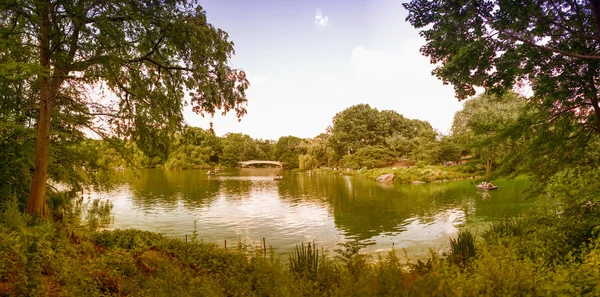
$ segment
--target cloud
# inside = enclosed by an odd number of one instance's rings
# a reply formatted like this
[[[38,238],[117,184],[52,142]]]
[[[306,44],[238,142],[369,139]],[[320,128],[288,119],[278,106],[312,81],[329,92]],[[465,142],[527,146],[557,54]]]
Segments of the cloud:
[[[316,12],[315,19],[315,23],[318,27],[322,28],[327,26],[329,21],[329,20],[328,16],[323,15],[321,9],[317,9]]]
[[[454,112],[461,108],[462,104],[455,99],[453,88],[448,85],[443,85],[441,81],[431,75],[432,66],[427,57],[422,56],[418,50],[422,44],[422,40],[404,40],[403,46],[394,51],[387,51],[358,46],[353,49],[350,60],[352,83],[348,86],[352,91],[353,96],[361,98],[361,101],[379,109],[389,109],[394,110],[410,118],[416,118],[428,121],[436,128],[445,133],[449,131]]]

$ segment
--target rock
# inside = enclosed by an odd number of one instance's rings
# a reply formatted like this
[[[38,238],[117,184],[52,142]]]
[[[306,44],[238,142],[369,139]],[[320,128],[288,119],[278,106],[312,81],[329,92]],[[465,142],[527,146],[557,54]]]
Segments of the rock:
[[[375,179],[377,182],[384,183],[388,183],[393,181],[395,177],[395,175],[393,174],[384,174]]]
[[[427,182],[416,180],[418,181],[414,181],[410,184],[424,184]]]

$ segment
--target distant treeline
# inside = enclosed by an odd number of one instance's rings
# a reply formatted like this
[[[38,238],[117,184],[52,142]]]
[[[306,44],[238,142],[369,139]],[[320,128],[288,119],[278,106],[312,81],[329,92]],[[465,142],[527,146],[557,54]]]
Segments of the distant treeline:
[[[293,136],[285,136],[276,140],[254,139],[247,135],[239,133],[228,133],[221,137],[215,135],[213,131],[189,126],[172,136],[169,142],[142,146],[131,140],[127,141],[111,140],[96,141],[88,140],[102,146],[107,160],[112,166],[161,167],[168,169],[191,169],[239,166],[239,161],[254,160],[274,160],[283,162],[286,169],[311,169],[322,167],[369,168],[389,164],[398,159],[410,159],[411,161],[432,164],[459,160],[464,152],[459,146],[435,131],[427,121],[408,119],[395,111],[387,110],[380,111],[365,104],[359,104],[348,108],[336,115],[327,131],[313,138],[300,138]]]

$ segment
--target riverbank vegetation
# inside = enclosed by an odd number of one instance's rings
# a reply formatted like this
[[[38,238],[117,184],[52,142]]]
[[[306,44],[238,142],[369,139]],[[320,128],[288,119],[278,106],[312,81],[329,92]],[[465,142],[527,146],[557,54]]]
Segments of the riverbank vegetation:
[[[247,81],[245,73],[229,66],[234,47],[227,34],[208,23],[202,8],[186,1],[148,2],[80,2],[36,1],[24,5],[18,0],[0,4],[0,194],[0,295],[30,296],[175,295],[372,296],[599,295],[600,267],[600,109],[597,82],[600,75],[598,3],[465,2],[453,3],[414,0],[404,5],[409,11],[408,21],[420,30],[427,43],[421,50],[436,66],[433,74],[454,86],[458,99],[469,99],[455,117],[450,135],[440,135],[425,121],[404,118],[399,112],[358,104],[337,113],[324,133],[308,140],[288,135],[276,140],[264,140],[237,133],[216,136],[213,131],[183,125],[182,107],[189,103],[197,114],[234,110],[239,118],[245,113]],[[531,195],[539,196],[540,206],[518,218],[496,222],[486,231],[476,235],[465,230],[449,243],[447,253],[413,263],[403,258],[400,250],[372,259],[360,252],[360,244],[346,243],[334,252],[300,247],[289,263],[242,244],[231,250],[196,241],[188,242],[137,230],[95,231],[97,220],[78,223],[67,220],[83,188],[109,188],[114,167],[161,167],[174,170],[237,166],[241,160],[280,160],[289,169],[311,170],[322,167],[354,170],[371,178],[392,171],[399,182],[446,180],[484,174],[488,177],[526,174],[532,178]],[[115,98],[115,102],[100,102],[88,93],[96,87],[105,87]],[[96,203],[89,212],[92,217],[110,212],[111,205]],[[524,83],[532,89],[531,97],[515,94]],[[486,92],[476,96],[476,86],[484,87]],[[410,165],[393,168],[400,159]]]
[[[261,246],[252,246],[241,243],[225,248],[212,243],[201,242],[192,234],[188,240],[170,238],[151,232],[131,230],[96,231],[94,220],[74,222],[67,217],[53,216],[55,220],[42,220],[22,214],[15,202],[3,203],[0,219],[0,296],[71,296],[75,295],[98,296],[162,296],[185,295],[219,296],[435,296],[580,295],[600,293],[600,243],[595,235],[600,221],[597,204],[588,204],[584,208],[565,203],[564,196],[555,196],[540,201],[540,205],[522,216],[493,223],[488,230],[478,234],[465,230],[447,244],[446,252],[441,255],[432,253],[428,259],[407,259],[402,250],[393,250],[374,256],[362,255],[360,243],[347,242],[330,251],[320,249],[318,242],[301,245],[285,259],[275,257]],[[107,216],[102,206],[95,206],[98,219]],[[54,213],[58,210],[51,207],[50,212]]]

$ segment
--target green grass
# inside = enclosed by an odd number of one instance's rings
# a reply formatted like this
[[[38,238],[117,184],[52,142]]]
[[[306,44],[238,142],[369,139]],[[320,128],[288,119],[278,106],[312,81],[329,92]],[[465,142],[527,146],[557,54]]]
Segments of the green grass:
[[[427,182],[445,181],[456,180],[481,176],[484,172],[476,171],[472,172],[463,170],[465,165],[460,165],[451,167],[441,166],[429,166],[419,167],[415,166],[398,168],[394,169],[386,167],[386,168],[371,169],[358,171],[353,171],[354,174],[364,176],[370,179],[375,179],[384,174],[389,174],[391,173],[395,175],[394,181],[395,183],[406,184],[411,183],[416,181]]]

